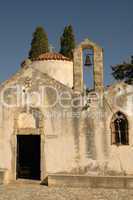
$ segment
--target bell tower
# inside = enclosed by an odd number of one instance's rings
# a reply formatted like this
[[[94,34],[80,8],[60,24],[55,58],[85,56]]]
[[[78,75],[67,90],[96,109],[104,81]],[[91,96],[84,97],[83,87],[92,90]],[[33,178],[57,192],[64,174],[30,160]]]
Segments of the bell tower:
[[[83,87],[84,83],[83,80],[83,50],[86,49],[93,49],[94,54],[93,61],[93,89],[98,92],[102,92],[103,90],[103,49],[99,46],[88,39],[86,39],[78,45],[74,50],[74,78],[73,76],[74,84],[74,90],[77,92],[83,92]]]

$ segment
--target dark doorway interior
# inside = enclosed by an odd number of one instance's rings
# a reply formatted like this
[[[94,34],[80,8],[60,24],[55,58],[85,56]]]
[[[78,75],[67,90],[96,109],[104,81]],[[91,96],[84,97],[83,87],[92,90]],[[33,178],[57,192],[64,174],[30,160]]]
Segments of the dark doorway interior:
[[[36,180],[40,180],[40,136],[38,135],[18,135],[17,138],[17,178],[31,179]]]

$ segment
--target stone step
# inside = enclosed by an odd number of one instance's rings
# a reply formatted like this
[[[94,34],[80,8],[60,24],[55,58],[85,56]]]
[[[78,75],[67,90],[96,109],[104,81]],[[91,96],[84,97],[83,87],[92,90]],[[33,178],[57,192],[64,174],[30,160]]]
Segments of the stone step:
[[[129,189],[133,188],[133,177],[125,176],[96,176],[76,175],[57,174],[56,174],[49,174],[48,177],[48,186],[60,186],[77,187],[82,187],[99,188],[122,188],[126,189],[125,188]]]

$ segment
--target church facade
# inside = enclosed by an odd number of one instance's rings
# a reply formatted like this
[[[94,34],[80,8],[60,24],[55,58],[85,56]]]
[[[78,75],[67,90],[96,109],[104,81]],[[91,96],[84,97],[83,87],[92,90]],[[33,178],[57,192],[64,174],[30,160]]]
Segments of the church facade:
[[[29,59],[22,63],[20,70],[8,80],[4,82],[0,85],[0,154],[0,179],[5,183],[18,179],[30,179],[43,181],[51,174],[83,175],[92,176],[133,176],[133,107],[132,105],[133,97],[132,98],[133,86],[120,82],[104,88],[103,79],[103,50],[101,47],[87,39],[77,46],[74,50],[73,62],[59,53],[48,53],[40,55],[37,59],[32,62]],[[86,90],[84,86],[83,75],[83,49],[93,49],[93,90]]]

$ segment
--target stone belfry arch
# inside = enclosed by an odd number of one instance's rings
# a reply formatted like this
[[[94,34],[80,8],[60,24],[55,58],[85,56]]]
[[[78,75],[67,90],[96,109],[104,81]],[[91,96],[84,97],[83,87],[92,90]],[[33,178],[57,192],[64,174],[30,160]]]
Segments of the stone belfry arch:
[[[83,90],[83,55],[83,50],[86,49],[93,49],[94,56],[93,61],[93,86],[96,91],[102,92],[103,90],[103,49],[99,46],[88,39],[86,39],[78,45],[74,50],[74,90],[77,92],[82,92]]]

